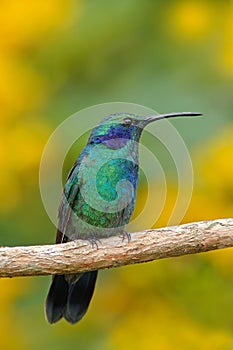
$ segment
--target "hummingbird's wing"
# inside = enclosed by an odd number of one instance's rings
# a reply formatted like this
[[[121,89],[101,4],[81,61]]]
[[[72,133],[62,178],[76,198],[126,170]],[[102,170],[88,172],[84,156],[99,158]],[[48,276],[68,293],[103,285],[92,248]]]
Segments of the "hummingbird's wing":
[[[68,233],[69,227],[69,223],[73,210],[73,205],[78,194],[80,190],[81,182],[81,178],[79,170],[80,166],[80,158],[74,164],[69,173],[67,177],[65,185],[63,190],[61,199],[58,211],[58,226],[56,239],[56,243],[64,243],[68,241],[68,237],[67,237],[66,233]]]
[[[47,320],[51,323],[56,322],[63,317],[72,324],[76,323],[83,317],[87,310],[94,291],[95,284],[97,276],[97,271],[90,271],[92,272],[70,274],[66,275],[53,275],[52,282],[46,301],[46,312]],[[72,229],[71,216],[73,212],[73,206],[82,185],[80,167],[82,156],[80,156],[70,171],[67,178],[63,191],[58,213],[58,225],[56,243],[64,243],[68,241],[69,233]]]

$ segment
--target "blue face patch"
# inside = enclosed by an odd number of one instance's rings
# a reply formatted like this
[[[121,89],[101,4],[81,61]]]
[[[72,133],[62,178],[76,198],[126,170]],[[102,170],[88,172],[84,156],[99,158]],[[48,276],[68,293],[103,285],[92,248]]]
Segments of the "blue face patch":
[[[94,139],[94,143],[103,143],[109,148],[114,149],[118,149],[124,147],[128,141],[134,139],[134,135],[136,132],[138,128],[134,125],[128,126],[124,126],[120,124],[113,124],[106,130],[104,134],[99,135]]]

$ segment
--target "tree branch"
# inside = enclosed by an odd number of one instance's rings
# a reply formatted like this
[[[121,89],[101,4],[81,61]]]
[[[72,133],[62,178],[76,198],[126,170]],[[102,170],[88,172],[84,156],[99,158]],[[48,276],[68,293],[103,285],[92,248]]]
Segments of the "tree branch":
[[[98,245],[98,249],[87,241],[79,240],[63,244],[59,244],[38,246],[14,247],[0,247],[0,277],[29,276],[55,274],[64,274],[116,267],[159,259],[203,252],[230,247],[233,247],[233,218],[191,223],[183,225],[139,232],[131,234],[131,241],[123,241],[118,237],[111,237],[107,239],[102,239]]]

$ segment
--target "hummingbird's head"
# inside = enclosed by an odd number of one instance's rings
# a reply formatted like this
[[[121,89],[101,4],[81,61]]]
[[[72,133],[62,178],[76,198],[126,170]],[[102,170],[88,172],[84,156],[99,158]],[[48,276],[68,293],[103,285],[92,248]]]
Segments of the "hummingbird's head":
[[[101,143],[112,149],[118,149],[124,147],[129,140],[132,140],[138,142],[140,138],[141,134],[143,130],[149,123],[162,119],[179,116],[197,116],[201,115],[200,113],[186,112],[179,113],[161,114],[153,116],[139,116],[134,114],[126,113],[121,113],[111,114],[106,117],[93,129],[88,141],[89,144],[97,144]]]
[[[108,148],[117,149],[124,147],[129,140],[139,141],[143,128],[141,123],[139,122],[143,120],[143,117],[140,117],[134,114],[126,113],[117,113],[115,114],[111,114],[106,117],[93,129],[89,139],[88,143],[92,143],[96,144],[100,143],[105,144]]]

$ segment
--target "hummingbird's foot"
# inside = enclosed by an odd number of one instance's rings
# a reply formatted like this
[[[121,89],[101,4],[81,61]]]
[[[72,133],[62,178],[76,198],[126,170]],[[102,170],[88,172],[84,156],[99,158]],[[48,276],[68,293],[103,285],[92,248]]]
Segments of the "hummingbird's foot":
[[[101,244],[101,241],[95,237],[90,237],[92,238],[88,238],[88,240],[90,243],[93,249],[94,248],[98,249],[98,243]]]
[[[131,240],[131,234],[129,232],[125,231],[124,230],[120,236],[121,238],[122,236],[122,241],[123,243],[126,238],[128,240],[128,244]]]

